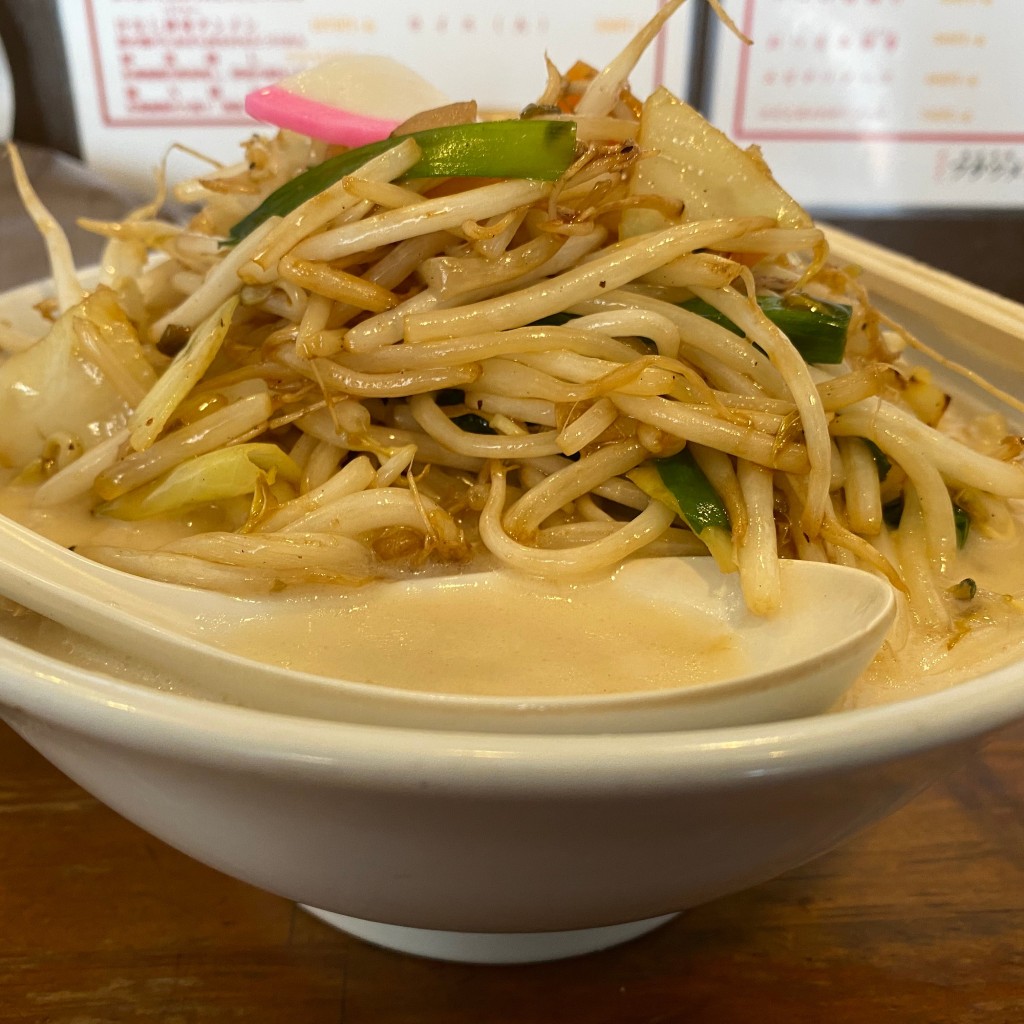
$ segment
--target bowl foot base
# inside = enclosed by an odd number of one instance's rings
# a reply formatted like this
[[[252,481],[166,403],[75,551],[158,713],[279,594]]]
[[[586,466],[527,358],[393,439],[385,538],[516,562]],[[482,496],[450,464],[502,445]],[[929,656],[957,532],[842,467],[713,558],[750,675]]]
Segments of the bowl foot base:
[[[396,951],[426,958],[469,963],[492,964],[532,963],[561,959],[598,951],[634,939],[665,924],[677,915],[672,914],[616,925],[556,932],[510,933],[474,933],[423,929],[372,922],[304,905],[307,911],[328,924],[372,944]]]

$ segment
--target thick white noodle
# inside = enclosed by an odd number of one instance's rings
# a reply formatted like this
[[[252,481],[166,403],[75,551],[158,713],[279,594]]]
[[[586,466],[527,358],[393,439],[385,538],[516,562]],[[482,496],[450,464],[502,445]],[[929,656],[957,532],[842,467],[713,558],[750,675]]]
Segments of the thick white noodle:
[[[355,223],[327,230],[299,244],[293,251],[293,255],[300,259],[329,261],[442,229],[455,229],[468,220],[479,220],[518,206],[531,204],[548,193],[552,186],[545,182],[513,180],[486,185],[460,194],[424,200],[416,205],[377,213]]]
[[[678,326],[665,316],[651,310],[638,308],[607,309],[580,317],[571,324],[576,330],[593,330],[619,338],[633,336],[647,338],[654,342],[660,355],[673,359],[679,357],[680,335]]]
[[[713,244],[722,244],[766,225],[764,218],[736,218],[685,223],[614,245],[582,265],[512,293],[449,310],[410,317],[406,325],[406,339],[415,343],[441,338],[459,337],[484,331],[514,328],[563,311],[576,304],[627,284],[683,254]]]
[[[653,312],[665,318],[677,328],[680,340],[680,351],[676,354],[696,363],[709,372],[721,367],[750,378],[768,395],[778,398],[788,397],[786,385],[767,357],[725,328],[698,314],[657,298],[624,288],[574,305],[570,311],[577,313],[594,313],[599,311],[617,309],[638,309]],[[697,359],[698,355],[707,356],[706,361]]]
[[[576,454],[588,445],[595,442],[616,420],[619,414],[618,410],[608,398],[601,398],[575,419],[565,425],[559,434],[557,441],[562,452],[567,455]]]
[[[746,507],[747,527],[742,538],[736,546],[736,554],[742,589],[747,607],[756,614],[769,615],[781,605],[781,579],[778,556],[775,520],[773,472],[741,458],[737,464],[737,477]]]
[[[468,433],[453,423],[430,395],[417,395],[409,398],[409,406],[414,417],[424,431],[447,449],[458,454],[486,458],[508,458],[512,459],[560,453],[557,431],[543,431],[538,433],[506,436]]]
[[[938,470],[947,481],[989,492],[1007,498],[1024,498],[1024,468],[1017,462],[1006,462],[978,452],[954,438],[926,424],[908,412],[881,400],[867,400],[837,414],[832,431],[863,435],[856,427],[866,428],[874,423],[919,446],[922,453]]]
[[[947,631],[950,627],[950,616],[937,586],[928,554],[924,523],[916,493],[912,485],[905,489],[905,501],[899,529],[892,534],[899,557],[901,573],[909,593],[912,615],[926,627]]]
[[[745,333],[749,341],[766,351],[773,364],[782,376],[798,410],[803,430],[809,466],[807,499],[804,508],[803,527],[811,538],[816,535],[824,518],[824,507],[830,490],[831,468],[831,445],[826,417],[815,385],[807,364],[787,336],[766,317],[753,300],[755,289],[752,277],[747,280],[749,298],[729,287],[715,291],[694,287],[695,294],[724,314]]]
[[[519,543],[508,536],[501,524],[506,494],[505,468],[492,462],[490,491],[479,521],[480,536],[489,551],[507,565],[533,574],[555,578],[578,578],[616,565],[631,554],[641,549],[663,534],[675,519],[675,513],[659,502],[650,501],[645,509],[631,521],[620,526],[608,535],[576,547],[557,549],[536,548]]]
[[[506,533],[523,540],[529,539],[548,517],[601,484],[638,466],[649,454],[643,446],[634,441],[625,441],[606,446],[546,476],[543,481],[529,488],[505,513],[503,523]]]
[[[782,469],[788,472],[806,473],[808,468],[807,455],[804,446],[796,444],[780,447],[775,438],[762,432],[716,418],[704,408],[664,399],[614,394],[610,396],[621,411],[641,422],[647,423],[683,440],[692,441],[742,457],[768,467]]]
[[[853,531],[864,536],[876,536],[881,532],[883,520],[879,475],[877,464],[866,442],[859,438],[840,436],[837,442],[845,470],[844,494],[848,521]]]
[[[458,365],[485,360],[497,356],[511,356],[521,353],[541,353],[553,350],[565,350],[587,356],[625,363],[637,358],[638,352],[628,344],[598,332],[576,330],[571,326],[531,326],[448,339],[440,339],[416,345],[404,345],[386,348],[374,352],[346,355],[338,358],[339,363],[356,370],[371,373],[407,370],[417,368]]]
[[[838,436],[854,436],[869,439],[905,471],[912,482],[918,501],[929,553],[941,570],[945,570],[955,560],[957,539],[952,503],[945,481],[921,444],[892,428],[885,418],[870,415],[864,412],[838,418],[833,425],[833,432]]]
[[[321,409],[302,416],[296,422],[299,428],[320,439],[339,444],[352,451],[376,453],[389,452],[411,444],[417,447],[420,463],[475,472],[482,467],[484,459],[464,456],[449,450],[426,433],[380,426],[373,426],[350,432],[334,423],[328,410]]]
[[[436,502],[424,495],[417,497],[406,488],[388,487],[362,490],[344,496],[321,507],[282,529],[282,533],[303,532],[328,532],[354,537],[387,527],[399,526],[409,528],[432,537],[440,544],[454,550],[461,545],[461,533],[452,519]]]
[[[279,506],[261,519],[255,526],[256,532],[271,532],[290,528],[307,529],[303,523],[304,517],[312,515],[341,498],[365,489],[375,482],[376,473],[368,456],[362,455],[349,462],[319,486]],[[321,443],[334,448],[325,441]]]

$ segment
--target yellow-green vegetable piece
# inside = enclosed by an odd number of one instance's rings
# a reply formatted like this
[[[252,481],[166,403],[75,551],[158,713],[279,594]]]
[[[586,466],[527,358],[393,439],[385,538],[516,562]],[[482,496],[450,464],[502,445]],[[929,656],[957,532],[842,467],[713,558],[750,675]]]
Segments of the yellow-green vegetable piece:
[[[296,485],[301,477],[300,467],[276,445],[265,443],[250,443],[235,446],[195,457],[179,465],[157,480],[100,505],[96,510],[98,514],[125,520],[135,520],[184,511],[196,506],[252,494],[264,479],[269,485],[281,480]]]

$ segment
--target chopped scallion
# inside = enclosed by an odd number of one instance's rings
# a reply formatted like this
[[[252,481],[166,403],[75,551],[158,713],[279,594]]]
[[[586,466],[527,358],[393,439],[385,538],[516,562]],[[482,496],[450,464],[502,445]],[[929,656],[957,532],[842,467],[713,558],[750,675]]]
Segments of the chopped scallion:
[[[647,462],[626,475],[649,496],[673,509],[698,537],[703,541],[724,571],[729,571],[733,566],[733,560],[730,519],[724,503],[690,452],[686,448],[676,455]]]
[[[760,296],[757,301],[765,316],[783,332],[808,363],[837,364],[844,358],[846,336],[851,314],[851,307],[822,301],[800,293],[786,296]],[[739,328],[715,308],[700,299],[693,299],[681,304],[682,308],[711,320],[737,334],[742,334]]]
[[[235,244],[273,215],[283,216],[367,162],[408,138],[414,139],[420,147],[421,157],[405,177],[410,178],[458,176],[555,180],[569,167],[575,153],[576,127],[574,122],[547,120],[504,120],[436,128],[412,133],[408,136],[392,137],[344,152],[306,170],[277,189],[258,207],[230,229],[227,244]]]
[[[452,418],[451,422],[464,431],[471,433],[495,435],[497,432],[483,417],[475,413],[466,413]]]

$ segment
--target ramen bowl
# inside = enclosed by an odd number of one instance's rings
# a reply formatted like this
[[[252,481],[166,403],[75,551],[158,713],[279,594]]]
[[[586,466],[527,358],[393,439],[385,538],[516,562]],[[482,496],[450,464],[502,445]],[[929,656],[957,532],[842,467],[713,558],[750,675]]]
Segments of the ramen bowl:
[[[216,869],[311,908],[337,926],[394,949],[452,959],[498,962],[541,960],[599,949],[643,932],[683,909],[765,881],[834,847],[899,806],[1000,728],[1024,716],[1024,670],[1016,664],[942,692],[883,706],[755,726],[629,735],[527,735],[440,731],[347,724],[235,707],[114,679],[4,641],[0,645],[0,711],[11,726],[66,774],[141,828]]]
[[[897,808],[1004,727],[1024,717],[1024,664],[1018,659],[939,692],[848,711],[714,728],[576,733],[427,728],[422,726],[332,720],[286,702],[262,710],[150,685],[139,675],[118,679],[0,639],[0,716],[68,776],[147,831],[210,866],[311,908],[331,923],[379,944],[417,954],[484,963],[542,960],[598,949],[640,934],[688,907],[761,883],[835,847]],[[866,267],[866,278],[897,315],[930,341],[949,340],[948,353],[1024,395],[1018,352],[1024,321],[1020,308],[889,256],[839,236],[835,250]]]

